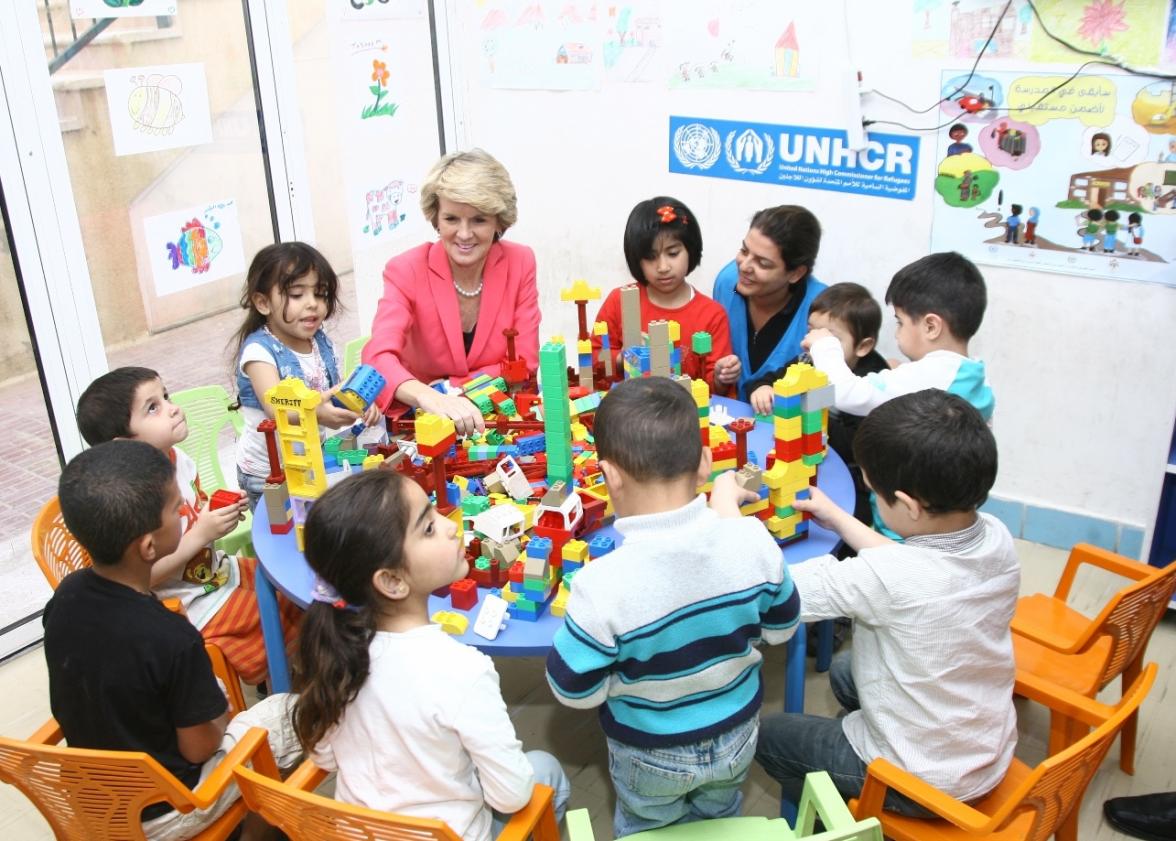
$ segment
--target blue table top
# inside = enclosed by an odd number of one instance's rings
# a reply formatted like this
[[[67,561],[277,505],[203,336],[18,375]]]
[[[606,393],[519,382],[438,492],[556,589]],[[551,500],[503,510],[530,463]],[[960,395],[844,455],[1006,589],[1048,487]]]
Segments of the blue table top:
[[[276,589],[303,608],[308,604],[315,576],[297,548],[293,531],[283,535],[270,532],[265,504],[260,502],[254,513],[252,531],[253,545],[263,572]],[[545,656],[550,648],[553,635],[563,622],[563,618],[546,611],[535,623],[511,617],[495,640],[488,640],[473,633],[473,625],[488,589],[478,588],[478,603],[471,611],[458,611],[470,619],[468,631],[456,639],[491,655],[504,656]],[[818,486],[841,507],[852,511],[854,499],[854,488],[849,472],[841,458],[831,448],[818,473]],[[783,547],[787,563],[795,564],[832,551],[839,539],[836,534],[809,522],[809,537]],[[748,436],[748,449],[762,465],[764,455],[773,447],[773,431],[771,422],[760,422]],[[711,402],[725,407],[732,417],[751,417],[749,404],[716,396]],[[443,610],[453,610],[448,598],[431,596],[429,602],[430,614]],[[594,533],[610,536],[620,545],[622,538],[611,524]]]

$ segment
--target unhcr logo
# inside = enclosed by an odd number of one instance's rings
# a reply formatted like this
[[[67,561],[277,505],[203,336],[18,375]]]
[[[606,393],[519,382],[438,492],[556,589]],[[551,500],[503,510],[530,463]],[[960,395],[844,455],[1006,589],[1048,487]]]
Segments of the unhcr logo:
[[[710,169],[717,161],[722,149],[720,136],[714,128],[696,122],[680,126],[674,133],[673,142],[674,153],[680,163],[687,168]]]
[[[733,131],[728,132],[724,146],[726,159],[732,170],[742,174],[762,175],[771,164],[774,157],[775,148],[769,133],[759,133],[749,128],[740,133]]]

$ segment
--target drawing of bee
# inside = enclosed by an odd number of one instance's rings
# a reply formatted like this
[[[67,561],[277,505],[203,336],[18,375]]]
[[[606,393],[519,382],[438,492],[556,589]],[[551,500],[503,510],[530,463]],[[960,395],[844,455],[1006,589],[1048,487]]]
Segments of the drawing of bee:
[[[182,101],[179,96],[183,84],[177,76],[164,76],[157,74],[134,76],[131,81],[134,86],[128,98],[128,109],[134,128],[147,134],[163,135],[172,133],[175,127],[184,117]]]

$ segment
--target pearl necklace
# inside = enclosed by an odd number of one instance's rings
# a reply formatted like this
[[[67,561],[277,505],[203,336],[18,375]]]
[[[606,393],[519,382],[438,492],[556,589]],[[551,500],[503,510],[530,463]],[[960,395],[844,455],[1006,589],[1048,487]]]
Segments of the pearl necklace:
[[[479,281],[479,283],[476,289],[472,291],[466,291],[463,287],[459,285],[457,281],[453,279],[453,284],[458,294],[468,299],[477,298],[483,290],[484,283],[484,279]]]

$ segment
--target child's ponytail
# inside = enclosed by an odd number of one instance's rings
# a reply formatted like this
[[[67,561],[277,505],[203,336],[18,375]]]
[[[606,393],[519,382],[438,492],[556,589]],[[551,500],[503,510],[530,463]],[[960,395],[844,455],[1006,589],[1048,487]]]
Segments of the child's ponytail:
[[[372,580],[377,570],[402,568],[404,540],[408,523],[403,476],[388,470],[372,470],[350,477],[327,491],[312,507],[305,526],[305,556],[318,577],[315,598],[303,618],[294,663],[294,685],[299,694],[293,717],[295,730],[304,749],[310,751],[319,743],[357,695],[369,675],[369,646],[376,630],[377,605]]]

